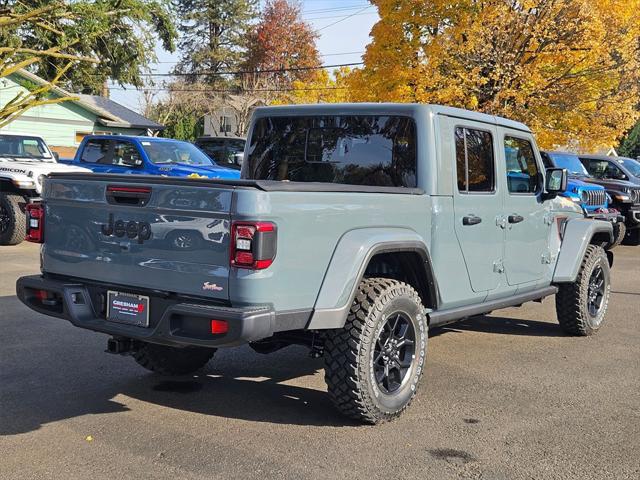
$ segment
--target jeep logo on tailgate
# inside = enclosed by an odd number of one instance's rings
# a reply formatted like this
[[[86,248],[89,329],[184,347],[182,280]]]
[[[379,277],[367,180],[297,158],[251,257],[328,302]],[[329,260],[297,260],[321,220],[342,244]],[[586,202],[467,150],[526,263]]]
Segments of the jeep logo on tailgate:
[[[108,236],[114,235],[119,238],[126,236],[131,239],[137,238],[137,243],[141,244],[146,240],[151,239],[151,225],[146,222],[141,222],[118,220],[114,220],[114,214],[109,214],[108,224],[101,225],[101,231],[103,235]]]

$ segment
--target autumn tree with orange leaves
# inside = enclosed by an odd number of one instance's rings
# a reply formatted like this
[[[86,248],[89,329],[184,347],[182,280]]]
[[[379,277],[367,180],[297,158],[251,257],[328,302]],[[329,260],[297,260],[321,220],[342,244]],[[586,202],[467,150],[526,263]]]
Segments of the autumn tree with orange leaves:
[[[349,80],[353,100],[438,103],[477,110],[523,121],[533,128],[542,147],[571,146],[584,151],[615,144],[620,134],[632,126],[638,117],[637,107],[640,90],[640,23],[638,19],[640,0],[370,0],[378,9],[380,20],[371,31],[373,39],[364,56],[365,67],[355,72]]]
[[[297,81],[311,81],[314,77],[314,70],[321,65],[320,56],[316,46],[317,35],[308,23],[302,19],[300,4],[289,0],[267,0],[258,23],[253,32],[249,34],[247,58],[243,70],[263,72],[244,75],[243,86],[247,89],[262,90],[261,94],[266,98],[272,99],[292,88],[293,83]]]

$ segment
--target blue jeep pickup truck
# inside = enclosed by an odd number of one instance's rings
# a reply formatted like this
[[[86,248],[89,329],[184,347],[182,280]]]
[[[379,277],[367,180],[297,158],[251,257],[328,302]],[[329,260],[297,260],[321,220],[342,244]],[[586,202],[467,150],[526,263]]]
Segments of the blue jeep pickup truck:
[[[73,160],[61,160],[62,162],[84,167],[98,173],[131,174],[159,175],[174,177],[196,176],[209,178],[230,179],[239,179],[239,171],[219,166],[198,148],[191,143],[170,139],[161,138],[112,135],[90,135],[84,138]]]
[[[418,389],[426,361],[429,328],[554,295],[559,326],[570,335],[593,335],[604,325],[611,287],[609,270],[614,254],[600,245],[613,240],[610,222],[587,218],[576,203],[556,195],[566,190],[567,171],[556,168],[545,169],[531,130],[523,124],[485,114],[432,105],[390,104],[336,104],[258,108],[254,113],[240,180],[209,180],[135,175],[53,174],[46,180],[42,203],[29,210],[29,240],[41,243],[41,275],[20,277],[16,285],[20,300],[35,311],[71,322],[75,326],[111,335],[106,347],[110,353],[131,355],[142,367],[161,374],[185,374],[201,368],[214,357],[216,349],[248,343],[255,351],[266,354],[294,344],[308,346],[313,357],[324,357],[329,396],[341,413],[371,424],[394,419],[406,409]],[[172,239],[185,230],[201,231],[200,241],[188,248]],[[518,160],[519,170],[505,164],[507,154]]]

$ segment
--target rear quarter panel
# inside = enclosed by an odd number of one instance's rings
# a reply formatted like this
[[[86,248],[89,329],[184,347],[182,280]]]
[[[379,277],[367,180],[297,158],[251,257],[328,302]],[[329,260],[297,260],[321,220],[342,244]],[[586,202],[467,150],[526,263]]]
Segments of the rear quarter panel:
[[[235,220],[254,220],[273,221],[278,227],[278,240],[276,257],[272,266],[262,271],[231,269],[229,286],[232,303],[239,304],[272,303],[276,310],[310,309],[314,306],[324,278],[339,240],[348,232],[364,228],[408,229],[422,236],[426,232],[431,221],[431,211],[430,198],[426,195],[331,192],[266,192],[238,189],[236,193],[236,203],[233,209]]]

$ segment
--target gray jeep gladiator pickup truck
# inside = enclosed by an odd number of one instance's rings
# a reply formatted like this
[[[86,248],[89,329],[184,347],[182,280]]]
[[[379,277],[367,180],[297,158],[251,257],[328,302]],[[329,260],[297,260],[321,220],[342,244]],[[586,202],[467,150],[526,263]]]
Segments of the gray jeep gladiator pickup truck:
[[[309,346],[314,356],[324,356],[328,393],[340,412],[364,422],[376,423],[398,417],[415,395],[426,361],[428,328],[554,295],[560,328],[572,335],[591,335],[602,326],[609,301],[611,255],[598,246],[613,239],[609,222],[586,219],[574,202],[556,196],[566,188],[567,174],[564,169],[545,169],[531,132],[523,123],[437,105],[346,104],[259,108],[253,116],[240,181],[95,174],[55,174],[46,179],[42,204],[29,207],[29,239],[41,242],[41,275],[20,278],[16,284],[20,300],[38,312],[67,320],[79,327],[109,334],[108,352],[130,355],[145,368],[164,374],[185,374],[206,365],[218,348],[247,343],[264,354],[295,343]],[[203,240],[192,249],[180,249],[167,240],[167,229],[199,232]],[[510,191],[505,161],[506,149],[522,165],[517,191]]]

